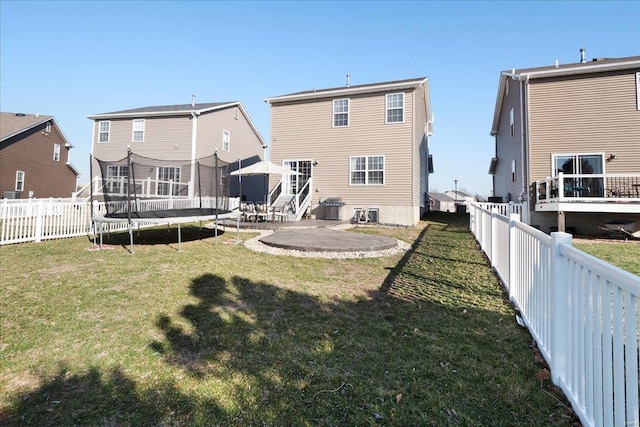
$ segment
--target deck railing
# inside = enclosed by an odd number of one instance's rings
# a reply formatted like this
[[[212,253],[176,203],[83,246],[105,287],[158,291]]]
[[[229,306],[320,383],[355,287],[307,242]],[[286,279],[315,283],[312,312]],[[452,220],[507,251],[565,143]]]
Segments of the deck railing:
[[[573,247],[571,234],[553,232],[550,236],[519,221],[517,213],[507,217],[495,210],[491,211],[473,203],[470,207],[470,228],[508,292],[510,298],[550,366],[553,382],[562,389],[584,426],[640,426],[639,380],[640,334],[640,278]]]
[[[536,182],[535,189],[536,203],[559,202],[567,202],[571,201],[582,202],[640,202],[640,174],[566,174],[560,173],[556,176],[547,178]]]

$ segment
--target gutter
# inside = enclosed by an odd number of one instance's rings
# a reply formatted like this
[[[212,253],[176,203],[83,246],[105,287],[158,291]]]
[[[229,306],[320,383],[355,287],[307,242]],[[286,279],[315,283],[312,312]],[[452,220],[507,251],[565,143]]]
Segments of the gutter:
[[[87,116],[87,118],[95,120],[98,119],[119,118],[158,117],[176,115],[200,114],[205,112],[217,110],[226,108],[240,104],[240,102],[231,102],[233,103],[224,104],[213,107],[206,108],[198,110],[194,109],[184,110],[156,111],[146,111],[148,112],[141,111],[133,112],[97,114]]]
[[[271,106],[273,103],[300,100],[313,99],[351,94],[358,94],[371,93],[383,91],[414,88],[418,87],[428,80],[428,77],[421,80],[415,80],[408,82],[386,84],[356,87],[348,87],[310,92],[309,91],[301,93],[265,98],[264,101]]]

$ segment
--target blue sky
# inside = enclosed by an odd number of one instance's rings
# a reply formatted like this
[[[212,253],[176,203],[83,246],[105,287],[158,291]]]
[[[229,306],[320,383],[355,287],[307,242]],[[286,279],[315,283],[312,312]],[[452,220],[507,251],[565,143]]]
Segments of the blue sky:
[[[305,90],[342,86],[349,72],[352,85],[429,76],[435,120],[431,148],[436,168],[430,186],[441,191],[452,189],[457,178],[459,187],[485,196],[491,193],[491,178],[487,172],[494,148],[490,130],[500,70],[579,62],[579,48],[587,48],[587,58],[640,56],[640,1],[440,2],[436,1],[386,2],[304,2],[110,1],[39,2],[0,0],[0,110],[53,115],[74,147],[70,161],[82,172],[80,182],[88,182],[92,124],[86,115],[146,106],[189,103],[194,93],[198,102],[241,101],[267,142],[270,136],[270,110],[263,98]]]

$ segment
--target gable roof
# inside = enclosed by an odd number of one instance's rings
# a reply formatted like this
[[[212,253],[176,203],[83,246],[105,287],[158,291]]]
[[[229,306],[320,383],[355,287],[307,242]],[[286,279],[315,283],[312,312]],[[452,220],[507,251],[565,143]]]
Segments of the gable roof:
[[[449,196],[444,193],[433,192],[429,192],[429,197],[430,197],[435,200],[437,200],[441,202],[455,202],[455,199]]]
[[[207,112],[225,108],[241,104],[236,101],[234,102],[223,102],[205,103],[187,104],[156,106],[150,106],[117,111],[92,115],[86,116],[90,119],[125,118],[132,117],[151,117],[173,115],[189,115],[193,113],[197,115]]]
[[[500,76],[492,126],[490,134],[496,136],[500,117],[507,78],[527,82],[532,79],[537,79],[564,76],[573,76],[598,73],[609,71],[640,69],[640,56],[631,56],[633,57],[613,58],[596,58],[589,62],[558,65],[519,69],[506,70],[501,72]]]
[[[122,118],[139,118],[188,115],[194,115],[198,116],[205,113],[237,106],[242,113],[259,140],[263,148],[267,147],[266,143],[246,111],[240,101],[233,101],[231,102],[223,102],[203,103],[155,106],[150,106],[91,115],[86,117],[93,120],[104,120]]]
[[[46,122],[51,121],[60,134],[64,142],[66,148],[70,148],[74,147],[69,141],[53,116],[46,115],[2,112],[0,114],[0,141],[3,141],[27,131]]]
[[[48,116],[18,113],[0,112],[0,141],[4,140],[29,130],[54,118],[52,116]]]
[[[308,100],[327,97],[341,96],[371,93],[385,91],[409,89],[413,89],[428,81],[428,77],[419,77],[421,78],[408,79],[377,83],[338,87],[323,89],[315,89],[272,97],[263,100],[271,105],[275,103],[281,102],[303,100]]]

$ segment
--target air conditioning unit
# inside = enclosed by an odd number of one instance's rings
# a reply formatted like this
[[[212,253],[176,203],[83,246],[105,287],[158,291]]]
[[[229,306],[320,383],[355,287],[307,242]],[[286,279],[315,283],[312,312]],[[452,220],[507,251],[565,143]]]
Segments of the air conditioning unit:
[[[3,199],[20,199],[20,193],[22,192],[16,191],[4,191],[3,194]]]

